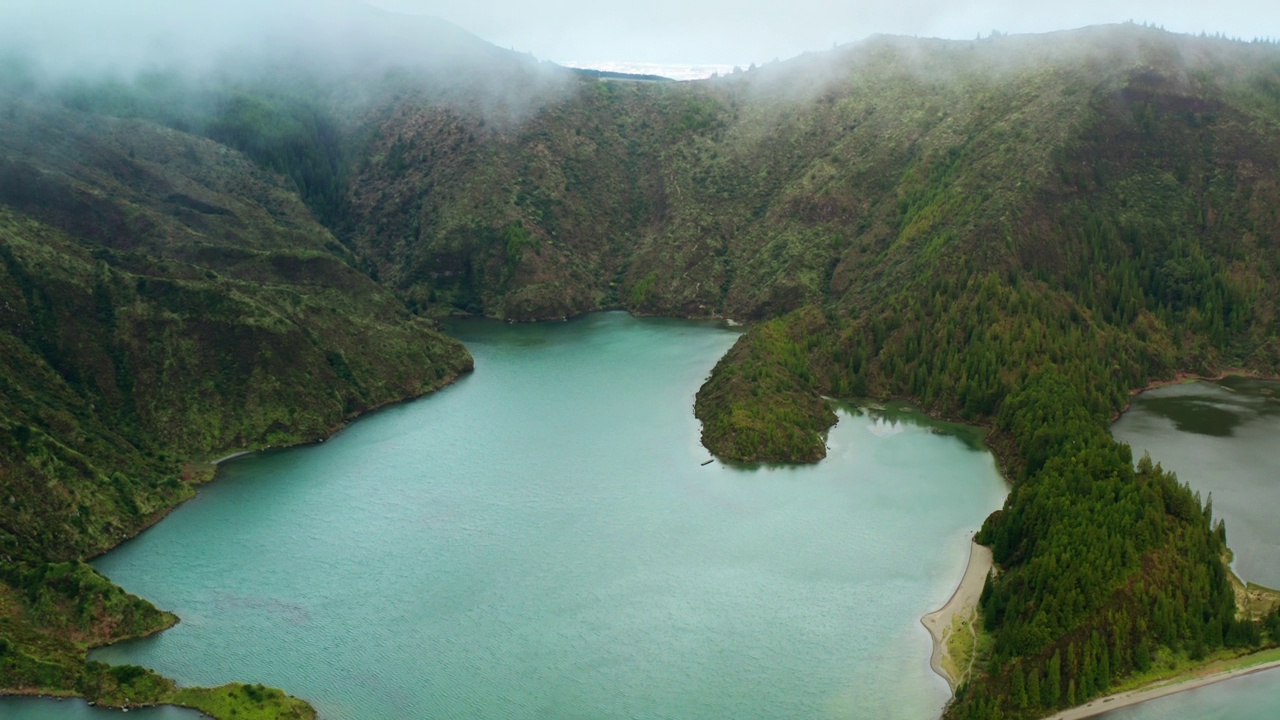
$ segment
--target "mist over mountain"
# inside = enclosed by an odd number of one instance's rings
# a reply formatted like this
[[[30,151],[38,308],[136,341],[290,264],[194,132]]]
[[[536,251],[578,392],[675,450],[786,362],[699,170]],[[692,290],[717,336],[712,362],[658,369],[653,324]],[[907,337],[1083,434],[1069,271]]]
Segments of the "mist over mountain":
[[[294,60],[304,62],[314,71],[383,73],[391,67],[422,68],[441,62],[461,66],[512,55],[439,18],[396,14],[347,0],[278,0],[270,2],[194,0],[182,3],[145,0],[126,2],[93,2],[89,0],[53,0],[40,3],[9,3],[0,13],[0,41],[7,50],[32,60],[37,70],[56,80],[75,77],[128,79],[145,72],[177,71],[195,75],[235,68],[269,74],[275,62]]]
[[[785,3],[719,0],[656,0],[651,2],[602,4],[579,0],[532,3],[515,0],[492,0],[479,6],[443,0],[373,0],[379,6],[406,13],[436,15],[459,24],[502,47],[511,47],[557,61],[748,65],[766,63],[861,40],[877,34],[967,40],[997,32],[1009,34],[1043,33],[1094,25],[1129,22],[1154,23],[1174,32],[1220,34],[1245,39],[1280,35],[1280,18],[1273,7],[1248,0],[1226,0],[1209,5],[1188,0],[1082,0],[1078,2],[1029,4],[1015,0],[904,0],[892,3],[797,0]]]
[[[157,85],[168,85],[166,103],[200,104],[230,88],[252,86],[313,97],[340,97],[350,105],[367,102],[398,74],[414,76],[419,86],[454,95],[499,116],[520,116],[563,84],[566,73],[559,67],[493,45],[440,18],[402,15],[347,0],[281,0],[266,2],[197,0],[178,4],[155,1],[98,3],[87,0],[56,0],[50,3],[8,5],[0,11],[0,56],[13,69],[8,84],[21,82],[38,91],[107,83],[150,86],[141,92],[155,94]]]

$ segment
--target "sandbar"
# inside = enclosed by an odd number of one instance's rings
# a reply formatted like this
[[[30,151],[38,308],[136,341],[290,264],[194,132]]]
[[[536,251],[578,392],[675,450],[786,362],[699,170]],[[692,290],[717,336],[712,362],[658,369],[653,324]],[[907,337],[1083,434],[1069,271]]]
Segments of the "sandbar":
[[[955,678],[943,663],[950,655],[947,640],[951,632],[955,631],[954,624],[957,618],[964,622],[969,633],[975,633],[974,624],[977,619],[977,608],[986,578],[993,565],[993,558],[991,549],[971,541],[970,555],[963,577],[950,599],[938,610],[923,616],[921,621],[933,638],[933,650],[930,662],[931,668],[948,682],[953,692],[968,674],[970,668],[957,669]]]

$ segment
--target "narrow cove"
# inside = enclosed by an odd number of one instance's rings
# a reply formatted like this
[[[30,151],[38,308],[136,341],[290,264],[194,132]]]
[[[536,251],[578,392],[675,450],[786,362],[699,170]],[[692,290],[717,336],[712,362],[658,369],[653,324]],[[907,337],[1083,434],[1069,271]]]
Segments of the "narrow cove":
[[[95,562],[110,578],[182,616],[182,624],[156,637],[98,651],[96,660],[147,665],[184,683],[217,684],[238,678],[274,685],[310,700],[325,718],[444,717],[933,718],[948,698],[946,684],[929,670],[930,639],[918,620],[948,597],[964,569],[970,535],[1007,492],[991,457],[971,437],[909,411],[842,408],[827,461],[811,467],[742,469],[709,464],[690,408],[694,392],[736,334],[715,324],[636,318],[612,312],[565,323],[525,326],[469,321],[451,329],[476,355],[475,375],[434,396],[375,413],[322,445],[261,454],[227,463],[218,481],[153,529]]]

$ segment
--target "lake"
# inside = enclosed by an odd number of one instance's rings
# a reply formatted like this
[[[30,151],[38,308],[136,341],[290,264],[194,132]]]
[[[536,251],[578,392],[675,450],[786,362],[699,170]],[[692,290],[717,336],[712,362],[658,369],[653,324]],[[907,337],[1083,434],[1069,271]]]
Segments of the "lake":
[[[810,467],[732,468],[709,460],[691,410],[694,394],[737,333],[720,325],[606,313],[564,323],[516,326],[475,320],[450,328],[475,354],[476,372],[436,395],[373,413],[322,444],[249,456],[224,465],[217,480],[151,530],[96,561],[97,567],[126,588],[180,614],[182,623],[159,636],[98,651],[97,660],[147,665],[185,684],[214,685],[237,679],[274,685],[311,700],[329,720],[399,718],[934,718],[949,696],[945,683],[929,670],[930,640],[918,618],[944,602],[962,575],[970,536],[1007,493],[992,459],[968,430],[932,422],[907,408],[841,408],[828,460]]]
[[[1280,383],[1230,377],[1223,381],[1180,384],[1152,390],[1135,397],[1132,407],[1113,426],[1113,436],[1131,445],[1136,459],[1145,452],[1206,497],[1212,492],[1215,517],[1225,519],[1229,545],[1235,553],[1234,568],[1243,579],[1271,587],[1280,587],[1280,525],[1276,524],[1280,496]],[[1157,720],[1172,717],[1188,720],[1272,720],[1280,716],[1280,671],[1271,671],[1168,697],[1104,716],[1109,720]]]
[[[95,562],[110,577],[182,616],[183,623],[159,636],[96,652],[97,659],[146,664],[186,683],[267,682],[310,699],[325,718],[616,718],[935,718],[949,693],[928,669],[929,641],[917,618],[943,602],[961,575],[969,537],[1006,491],[974,431],[930,421],[906,407],[840,407],[829,458],[816,466],[745,469],[710,463],[691,413],[693,393],[737,335],[717,324],[645,319],[610,312],[565,323],[519,326],[472,320],[451,327],[476,356],[476,373],[438,394],[371,414],[321,445],[264,453],[227,463],[217,480],[158,526]],[[1139,396],[1113,429],[1140,456],[1144,449],[1214,500],[1245,578],[1274,586],[1280,576],[1279,536],[1268,524],[1280,499],[1280,384],[1235,379],[1167,387]],[[1108,714],[1109,720],[1166,718],[1262,720],[1280,716],[1280,674],[1272,671]],[[3,699],[0,716],[20,720],[119,718],[79,701]],[[138,715],[155,720],[188,720],[195,712],[159,708]]]
[[[132,710],[127,714],[117,711],[111,711],[89,705],[82,699],[13,698],[13,697],[0,698],[0,718],[7,720],[195,720],[206,717],[198,712],[181,708],[163,707]]]

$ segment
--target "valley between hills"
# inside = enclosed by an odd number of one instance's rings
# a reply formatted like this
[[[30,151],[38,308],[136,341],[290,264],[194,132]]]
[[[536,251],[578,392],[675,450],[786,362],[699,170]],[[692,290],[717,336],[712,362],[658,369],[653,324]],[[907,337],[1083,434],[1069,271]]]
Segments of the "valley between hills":
[[[1280,609],[1238,603],[1227,564],[1227,532],[1208,504],[1150,458],[1137,458],[1107,430],[1134,390],[1187,373],[1280,375],[1280,47],[1124,25],[962,42],[883,36],[712,80],[680,83],[599,79],[499,49],[443,22],[362,11],[352,20],[379,51],[335,57],[309,45],[241,57],[207,76],[157,70],[134,78],[48,78],[29,57],[0,58],[0,692],[82,696],[104,705],[181,704],[217,717],[314,717],[307,703],[256,684],[185,690],[146,668],[88,662],[88,648],[160,631],[176,619],[113,585],[84,562],[146,529],[213,476],[212,457],[319,440],[361,413],[441,388],[473,368],[468,350],[440,330],[440,319],[473,314],[517,322],[561,319],[604,309],[686,318],[731,318],[749,325],[696,395],[703,444],[720,459],[741,463],[818,463],[836,416],[824,397],[902,398],[939,417],[983,426],[1013,490],[976,536],[1001,570],[986,580],[979,607],[986,651],[947,709],[945,718],[1039,718],[1111,693],[1163,661],[1194,665],[1280,644]]]

